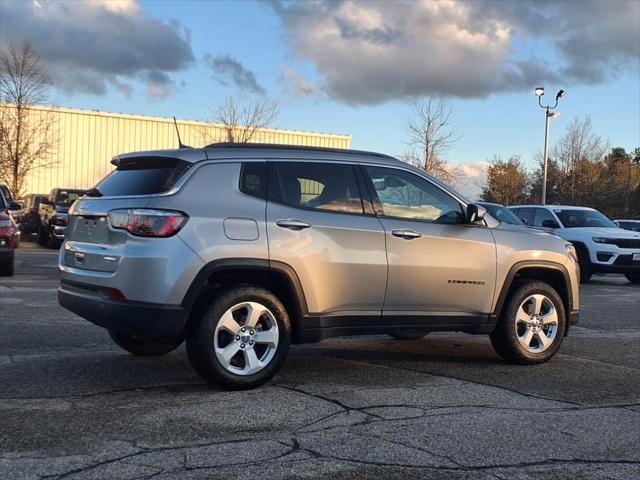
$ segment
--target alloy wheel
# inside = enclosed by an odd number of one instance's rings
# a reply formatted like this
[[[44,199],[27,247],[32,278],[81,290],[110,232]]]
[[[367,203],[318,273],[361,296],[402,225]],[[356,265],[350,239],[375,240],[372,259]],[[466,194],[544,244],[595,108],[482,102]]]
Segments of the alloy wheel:
[[[558,329],[558,316],[557,311],[551,299],[541,294],[535,294],[527,297],[520,305],[517,311],[515,322],[517,336],[521,346],[530,353],[538,354],[546,351],[553,343],[556,337]]]
[[[217,323],[214,335],[214,351],[219,362],[229,372],[238,375],[252,375],[264,369],[274,357],[278,346],[279,334],[277,322],[272,312],[266,306],[256,302],[242,302],[231,307],[220,318]]]

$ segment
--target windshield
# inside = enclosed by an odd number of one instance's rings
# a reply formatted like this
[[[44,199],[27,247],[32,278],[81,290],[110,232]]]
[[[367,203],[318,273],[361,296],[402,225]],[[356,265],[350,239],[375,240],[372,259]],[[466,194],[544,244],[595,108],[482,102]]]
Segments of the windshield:
[[[505,207],[501,205],[496,205],[480,203],[495,219],[501,222],[516,225],[525,225],[512,211]]]
[[[84,195],[85,191],[83,190],[73,190],[75,191],[67,190],[62,190],[57,195],[55,203],[58,205],[70,205],[77,200],[80,196]]]
[[[554,211],[561,221],[565,228],[594,227],[619,228],[616,224],[601,213],[595,210],[563,209],[554,209]]]

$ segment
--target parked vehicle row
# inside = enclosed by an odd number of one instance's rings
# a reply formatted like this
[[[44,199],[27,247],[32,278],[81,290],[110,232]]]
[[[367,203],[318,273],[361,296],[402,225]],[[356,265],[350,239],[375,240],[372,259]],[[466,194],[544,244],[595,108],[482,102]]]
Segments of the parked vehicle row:
[[[418,338],[432,331],[458,331],[489,335],[497,352],[509,361],[528,365],[548,361],[557,351],[571,324],[578,321],[579,301],[577,259],[573,246],[558,236],[498,222],[484,210],[420,170],[387,155],[347,150],[241,144],[217,144],[206,148],[135,153],[116,157],[112,162],[118,168],[95,187],[93,196],[78,199],[69,211],[67,236],[59,255],[61,282],[57,295],[62,306],[106,329],[120,347],[136,355],[161,355],[173,350],[186,339],[188,355],[195,369],[205,380],[232,388],[251,388],[266,382],[279,370],[291,343],[308,343],[339,335],[388,334],[397,339]]]
[[[81,189],[72,189],[54,188],[46,199],[41,199],[38,210],[38,224],[37,228],[38,238],[38,243],[45,246],[57,248],[61,245],[64,239],[67,226],[69,207],[77,200],[88,191]]]
[[[581,281],[587,282],[595,273],[623,273],[631,283],[640,283],[640,233],[623,229],[597,210],[586,207],[555,205],[515,205],[509,207],[522,222],[534,228],[550,231],[569,241],[575,246],[580,264]]]
[[[5,190],[0,187],[0,276],[9,276],[13,275],[14,269],[14,252],[19,242],[20,234],[18,227],[9,212],[11,208],[15,209],[16,203],[11,200],[7,200],[4,194]]]

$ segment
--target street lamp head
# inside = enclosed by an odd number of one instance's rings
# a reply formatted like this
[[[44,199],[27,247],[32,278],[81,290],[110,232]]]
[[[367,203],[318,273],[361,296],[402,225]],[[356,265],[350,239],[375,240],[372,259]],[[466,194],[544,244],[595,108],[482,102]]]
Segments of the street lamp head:
[[[561,89],[561,90],[558,91],[556,96],[556,100],[564,96],[565,95],[565,91]]]
[[[535,95],[539,97],[543,95],[544,95],[544,87],[536,87],[535,90]]]

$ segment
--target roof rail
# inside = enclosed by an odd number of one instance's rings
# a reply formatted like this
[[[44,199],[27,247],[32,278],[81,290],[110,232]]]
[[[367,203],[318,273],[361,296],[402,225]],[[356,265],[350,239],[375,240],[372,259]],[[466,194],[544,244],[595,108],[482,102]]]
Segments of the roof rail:
[[[388,155],[380,153],[360,150],[345,149],[324,147],[297,145],[274,144],[268,143],[246,143],[225,142],[213,143],[203,147],[207,149],[220,148],[257,149],[270,149],[299,150],[338,153],[356,155],[366,155],[387,158],[394,158]]]

